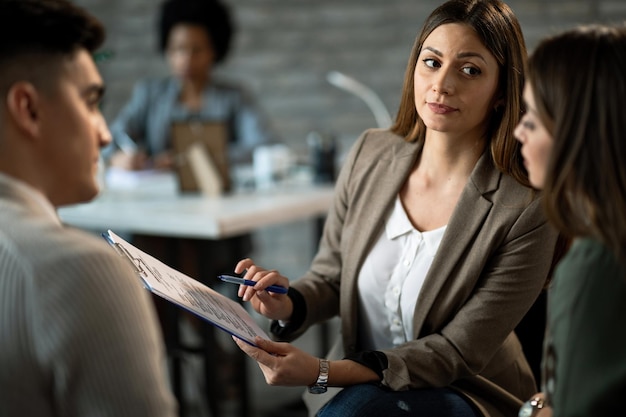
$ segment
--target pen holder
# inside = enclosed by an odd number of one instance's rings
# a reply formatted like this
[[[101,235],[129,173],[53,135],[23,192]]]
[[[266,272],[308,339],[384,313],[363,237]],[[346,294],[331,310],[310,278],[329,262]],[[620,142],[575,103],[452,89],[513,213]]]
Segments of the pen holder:
[[[337,146],[334,135],[327,133],[323,133],[316,131],[312,131],[307,136],[307,141],[309,152],[309,157],[311,166],[313,173],[313,181],[316,183],[334,183],[335,179],[335,163]]]

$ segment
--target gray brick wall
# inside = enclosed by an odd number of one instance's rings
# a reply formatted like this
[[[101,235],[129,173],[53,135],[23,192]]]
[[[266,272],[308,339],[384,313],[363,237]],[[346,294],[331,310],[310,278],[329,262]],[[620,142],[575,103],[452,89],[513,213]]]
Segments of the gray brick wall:
[[[428,13],[442,1],[435,0],[224,0],[231,8],[238,29],[231,54],[218,72],[241,81],[254,92],[281,137],[297,152],[304,152],[306,135],[312,128],[333,132],[346,142],[351,142],[363,129],[376,125],[372,114],[361,100],[329,84],[325,77],[329,70],[339,70],[370,86],[379,94],[393,116],[396,110],[405,67],[413,40]],[[108,28],[108,37],[105,47],[115,53],[114,58],[99,65],[109,87],[103,111],[110,121],[129,97],[133,83],[140,77],[167,74],[163,58],[156,52],[155,20],[159,0],[74,0],[100,18]],[[626,0],[510,0],[509,5],[514,9],[522,24],[529,49],[543,36],[557,30],[580,23],[599,22],[616,22],[626,20]]]

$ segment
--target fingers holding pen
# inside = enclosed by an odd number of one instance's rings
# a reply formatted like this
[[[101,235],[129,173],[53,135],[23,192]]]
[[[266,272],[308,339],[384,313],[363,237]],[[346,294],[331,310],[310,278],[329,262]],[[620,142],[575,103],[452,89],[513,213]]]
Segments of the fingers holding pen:
[[[256,295],[262,298],[260,300],[268,300],[272,297],[279,295],[275,291],[270,294],[265,291],[270,286],[278,286],[288,288],[289,284],[289,280],[285,277],[275,270],[267,270],[254,264],[252,260],[248,258],[239,262],[235,268],[235,272],[240,274],[245,272],[244,279],[256,282],[257,284],[253,286],[241,285],[238,291],[238,296],[242,297],[243,301],[250,301]]]
[[[234,271],[235,273],[240,274],[244,273],[248,268],[254,265],[254,261],[250,258],[246,258],[241,260],[240,260],[235,267]]]
[[[289,320],[293,311],[293,303],[287,295],[285,290],[289,288],[289,280],[277,271],[273,270],[267,270],[256,265],[251,259],[247,258],[242,260],[236,265],[235,272],[239,274],[244,274],[244,279],[250,281],[255,282],[254,286],[246,285],[240,285],[238,291],[238,295],[244,301],[249,301],[256,312],[268,318],[276,320]],[[280,287],[280,292],[269,287]]]
[[[250,301],[255,295],[263,301],[268,301],[275,297],[281,295],[280,293],[271,289],[270,287],[281,287],[285,289],[289,287],[289,281],[275,270],[270,270],[250,271],[250,270],[245,274],[245,278],[258,283],[253,287],[248,287],[243,296],[244,301]]]

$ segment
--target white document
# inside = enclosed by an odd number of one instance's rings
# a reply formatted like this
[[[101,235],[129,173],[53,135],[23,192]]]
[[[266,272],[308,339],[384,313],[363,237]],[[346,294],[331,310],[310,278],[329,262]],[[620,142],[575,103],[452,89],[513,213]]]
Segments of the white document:
[[[133,266],[147,289],[159,296],[190,311],[223,330],[255,346],[253,337],[258,336],[269,339],[267,335],[258,325],[241,304],[217,292],[198,281],[170,267],[135,247],[114,233],[110,229],[107,233],[103,233],[103,237],[110,243],[120,256],[126,257]]]

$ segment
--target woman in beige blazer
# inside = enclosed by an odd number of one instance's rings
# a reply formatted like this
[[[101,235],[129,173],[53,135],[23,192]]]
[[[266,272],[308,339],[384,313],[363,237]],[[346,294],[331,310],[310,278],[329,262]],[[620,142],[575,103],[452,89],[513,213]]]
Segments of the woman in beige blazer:
[[[342,348],[336,360],[319,359],[287,343],[258,340],[256,348],[238,341],[239,346],[259,363],[268,383],[275,385],[307,385],[313,394],[325,392],[327,386],[344,387],[317,415],[322,416],[512,416],[535,389],[534,379],[513,330],[541,291],[550,268],[557,233],[546,224],[536,193],[529,186],[512,131],[521,115],[525,47],[519,24],[509,8],[498,0],[450,0],[431,13],[414,45],[405,78],[404,90],[396,122],[389,130],[369,130],[354,145],[341,170],[319,250],[306,276],[292,283],[276,271],[262,269],[249,259],[240,261],[235,270],[258,282],[254,287],[240,287],[239,295],[260,313],[274,320],[272,331],[277,340],[293,340],[314,324],[340,315]],[[263,291],[270,284],[290,286],[288,296]]]

